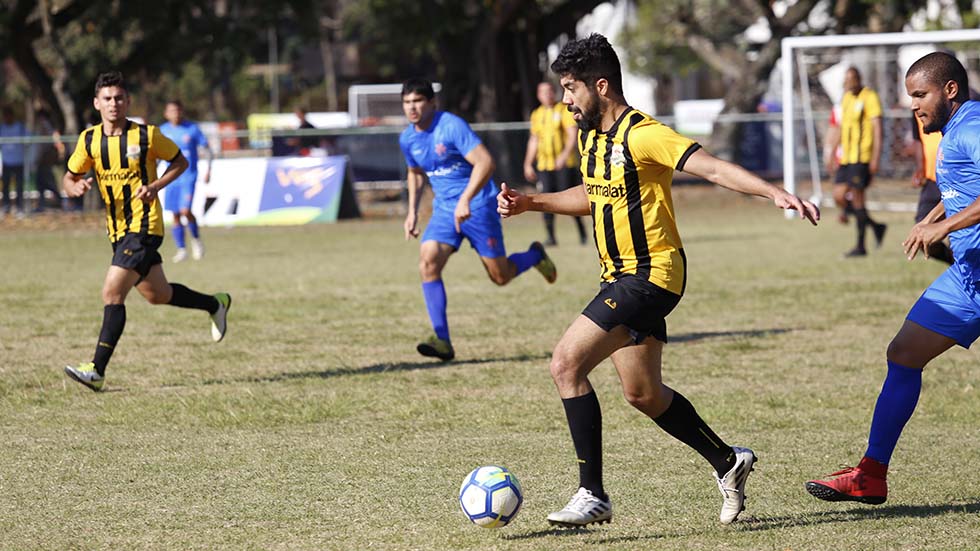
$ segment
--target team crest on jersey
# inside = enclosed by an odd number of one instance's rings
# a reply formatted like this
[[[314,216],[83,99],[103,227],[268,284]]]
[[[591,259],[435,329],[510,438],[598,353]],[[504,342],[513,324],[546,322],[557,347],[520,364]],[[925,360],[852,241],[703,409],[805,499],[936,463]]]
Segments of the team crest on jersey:
[[[611,165],[620,167],[625,164],[625,159],[624,148],[622,144],[614,144],[612,148],[612,153],[610,159]]]
[[[445,156],[447,151],[447,147],[442,143],[437,143],[434,149],[436,153],[439,157],[441,157]]]
[[[126,156],[129,158],[134,159],[139,158],[140,154],[140,145],[128,145],[127,147]]]

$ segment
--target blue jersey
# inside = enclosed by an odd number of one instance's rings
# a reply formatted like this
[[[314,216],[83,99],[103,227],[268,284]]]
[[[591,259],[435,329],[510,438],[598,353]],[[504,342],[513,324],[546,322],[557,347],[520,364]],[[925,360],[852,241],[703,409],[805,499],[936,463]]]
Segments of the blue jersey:
[[[473,166],[464,157],[482,143],[466,122],[459,117],[448,112],[436,111],[431,124],[426,130],[418,131],[412,123],[401,134],[399,143],[409,168],[421,168],[429,178],[435,198],[433,208],[440,210],[454,210],[460,195],[468,185]],[[495,203],[496,189],[491,177],[485,186],[477,192],[470,203],[471,210]]]
[[[180,148],[182,154],[189,163],[188,172],[192,171],[196,173],[198,162],[198,148],[202,147],[206,148],[209,146],[206,138],[196,123],[185,120],[176,126],[168,122],[159,126],[160,131]]]
[[[951,217],[976,201],[980,193],[980,101],[966,101],[953,115],[942,130],[943,136],[940,143],[936,161],[936,178],[947,217]],[[980,225],[974,225],[949,233],[950,244],[955,260],[955,265],[967,282],[980,282]]]

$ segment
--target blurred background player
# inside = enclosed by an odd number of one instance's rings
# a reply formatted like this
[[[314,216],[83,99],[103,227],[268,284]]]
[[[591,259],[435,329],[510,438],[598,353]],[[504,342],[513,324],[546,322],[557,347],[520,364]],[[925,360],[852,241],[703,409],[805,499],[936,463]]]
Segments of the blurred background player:
[[[576,165],[577,155],[575,148],[578,130],[572,115],[563,104],[556,102],[554,86],[548,82],[540,82],[537,87],[537,98],[541,105],[530,114],[530,133],[523,167],[525,179],[530,183],[538,182],[538,192],[559,192],[577,185],[579,179]],[[556,246],[557,242],[554,229],[554,214],[546,211],[543,216],[547,233],[546,246]],[[581,217],[573,217],[577,227],[581,245],[586,243],[585,228]]]
[[[58,209],[62,208],[61,195],[55,182],[54,167],[64,159],[65,147],[61,140],[61,134],[54,126],[47,111],[43,109],[36,111],[35,123],[36,127],[36,134],[51,137],[53,142],[35,145],[36,163],[36,185],[38,193],[38,200],[35,212],[40,213],[45,210],[45,191],[51,191]]]
[[[207,295],[194,291],[180,284],[168,282],[161,266],[162,260],[158,251],[164,236],[163,215],[158,196],[159,191],[174,181],[187,167],[187,162],[178,147],[154,126],[134,123],[126,119],[130,99],[122,75],[117,72],[99,74],[95,87],[94,107],[100,114],[102,123],[83,131],[79,136],[74,152],[68,160],[62,186],[69,197],[80,197],[96,183],[106,206],[107,231],[113,250],[113,256],[103,284],[104,318],[93,360],[64,368],[69,377],[95,391],[102,391],[105,381],[105,370],[126,323],[125,298],[134,286],[151,305],[164,304],[207,311],[211,318],[211,333],[214,341],[221,341],[227,330],[227,314],[232,298],[226,293]],[[163,175],[157,179],[157,161],[167,161],[169,165]],[[84,175],[94,170],[94,179]]]
[[[550,68],[560,77],[564,92],[563,103],[571,109],[582,132],[581,144],[583,185],[558,193],[524,195],[503,185],[497,201],[500,215],[513,216],[529,210],[571,215],[592,214],[596,244],[602,269],[600,291],[563,334],[553,353],[550,370],[562,401],[577,458],[580,487],[565,507],[547,516],[550,525],[579,527],[612,520],[612,504],[602,485],[602,409],[587,375],[601,362],[611,357],[627,401],[673,437],[695,450],[711,465],[723,500],[719,521],[728,525],[744,510],[745,484],[757,457],[751,449],[729,446],[709,427],[686,398],[662,382],[662,353],[667,334],[665,318],[680,301],[687,283],[686,257],[676,225],[670,189],[674,170],[682,170],[732,190],[769,198],[780,208],[793,209],[816,225],[819,209],[737,166],[706,153],[700,145],[630,106],[623,95],[621,67],[617,55],[605,37],[595,34],[566,44]]]
[[[185,243],[185,227],[182,220],[186,220],[186,228],[191,233],[191,254],[196,261],[204,256],[204,248],[196,218],[191,210],[198,174],[198,151],[202,149],[207,152],[208,164],[203,176],[203,183],[209,184],[213,155],[207,140],[197,124],[184,118],[182,103],[178,100],[171,100],[166,103],[164,115],[166,122],[160,126],[160,131],[180,148],[182,154],[190,166],[168,187],[165,196],[165,208],[173,213],[173,224],[172,232],[177,250],[172,262],[181,262],[187,258]]]
[[[6,143],[0,146],[0,154],[2,154],[2,168],[3,212],[0,217],[11,214],[11,184],[13,183],[17,196],[15,202],[16,208],[15,213],[17,218],[21,218],[25,215],[24,208],[24,175],[25,145],[21,143]],[[29,136],[24,124],[16,119],[13,109],[9,106],[3,106],[2,111],[2,122],[0,122],[0,137],[9,138],[23,138]]]
[[[849,467],[831,474],[830,479],[809,481],[804,485],[810,494],[825,501],[852,501],[879,505],[887,500],[887,475],[892,456],[902,431],[914,412],[920,395],[924,366],[956,344],[968,348],[980,335],[980,302],[975,295],[980,276],[980,258],[976,253],[980,246],[980,103],[969,99],[967,72],[956,58],[944,52],[934,52],[917,60],[906,72],[905,85],[912,102],[911,108],[927,134],[942,132],[936,163],[936,181],[943,201],[913,227],[903,245],[910,261],[920,250],[927,254],[930,246],[949,236],[954,262],[923,293],[911,308],[903,324],[887,347],[887,374],[874,408],[867,448],[857,467]]]
[[[882,143],[882,111],[880,101],[876,92],[862,85],[860,72],[853,66],[846,71],[844,83],[845,92],[842,100],[839,137],[841,156],[836,172],[834,191],[834,200],[841,213],[845,213],[840,219],[846,222],[846,213],[853,211],[857,224],[857,243],[853,249],[845,253],[845,257],[866,256],[865,238],[867,227],[871,226],[877,246],[881,245],[887,226],[872,220],[865,206],[865,191],[870,184],[879,167]],[[828,170],[838,163],[835,156],[829,156]],[[836,149],[837,143],[829,142],[828,149]]]
[[[434,195],[431,218],[421,239],[419,264],[424,298],[434,334],[416,346],[419,354],[447,361],[455,357],[447,321],[447,297],[441,274],[449,258],[459,247],[465,237],[480,257],[490,279],[498,285],[504,285],[531,267],[537,268],[549,283],[556,281],[557,271],[540,243],[534,242],[526,252],[507,255],[495,198],[496,192],[492,176],[495,165],[490,153],[465,121],[450,113],[437,110],[432,83],[422,79],[411,79],[404,83],[401,94],[404,113],[410,124],[400,135],[399,144],[408,166],[408,211],[404,224],[405,239],[419,237],[418,212],[422,188],[427,177]]]

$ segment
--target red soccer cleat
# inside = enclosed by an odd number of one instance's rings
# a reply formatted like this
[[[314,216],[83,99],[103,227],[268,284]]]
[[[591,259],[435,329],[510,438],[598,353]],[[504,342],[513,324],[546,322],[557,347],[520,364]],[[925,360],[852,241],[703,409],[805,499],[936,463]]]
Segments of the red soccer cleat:
[[[814,480],[806,482],[805,487],[810,494],[825,501],[853,501],[875,505],[885,503],[887,496],[887,466],[866,456],[861,461],[857,467],[849,467],[828,476],[833,477],[838,477],[831,480]]]

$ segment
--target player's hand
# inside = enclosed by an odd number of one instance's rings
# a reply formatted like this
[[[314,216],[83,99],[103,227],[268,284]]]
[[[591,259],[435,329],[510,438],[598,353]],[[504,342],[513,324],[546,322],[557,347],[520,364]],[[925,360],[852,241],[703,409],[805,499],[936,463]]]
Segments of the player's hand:
[[[210,182],[211,174],[210,170],[206,170],[203,176],[203,180],[204,184],[209,184]]]
[[[79,180],[75,180],[69,185],[65,187],[65,192],[68,197],[75,198],[80,197],[90,190],[95,180],[91,177]]]
[[[872,175],[876,175],[878,171],[879,167],[879,162],[873,159],[869,162],[869,174]]]
[[[779,189],[773,200],[776,206],[783,209],[794,210],[798,212],[802,219],[810,220],[811,224],[816,225],[820,218],[820,212],[818,207],[812,203],[801,199],[794,195]]]
[[[526,181],[530,183],[536,182],[538,178],[536,171],[534,170],[533,166],[529,165],[524,165],[524,176]]]
[[[404,222],[405,241],[414,238],[419,238],[420,233],[417,227],[417,215],[413,212],[409,212]]]
[[[461,232],[461,224],[471,217],[471,213],[468,199],[461,198],[457,204],[454,212],[455,228],[457,232]]]
[[[912,177],[912,186],[917,188],[924,187],[926,180],[924,170],[920,167],[915,170]]]
[[[920,248],[925,258],[929,258],[928,250],[929,246],[944,239],[948,233],[944,228],[943,224],[939,223],[930,223],[920,222],[913,226],[908,236],[903,242],[903,247],[908,260],[913,260]]]
[[[828,172],[832,173],[837,170],[839,165],[836,156],[832,154],[826,157],[825,165]]]
[[[529,199],[526,195],[510,188],[506,183],[501,183],[501,191],[497,194],[497,200],[498,206],[497,210],[501,217],[505,218],[518,215],[526,211],[529,205]]]
[[[140,187],[136,194],[136,198],[142,201],[147,204],[151,203],[157,196],[157,191],[153,186],[145,185]]]

